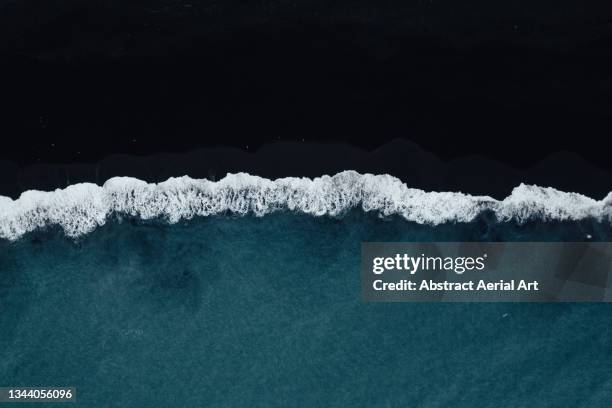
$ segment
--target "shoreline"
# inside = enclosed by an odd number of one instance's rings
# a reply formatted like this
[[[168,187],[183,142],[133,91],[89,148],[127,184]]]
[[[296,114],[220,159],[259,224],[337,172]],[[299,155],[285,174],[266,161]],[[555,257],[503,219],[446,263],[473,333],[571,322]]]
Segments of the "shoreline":
[[[406,140],[396,139],[370,151],[344,143],[279,142],[267,144],[252,152],[230,147],[205,148],[181,153],[160,153],[144,156],[114,154],[96,162],[82,163],[18,165],[9,161],[0,160],[0,194],[14,199],[27,190],[49,191],[79,183],[89,182],[101,185],[110,178],[119,176],[132,177],[151,183],[162,182],[171,177],[187,176],[197,179],[219,180],[229,173],[243,172],[271,179],[286,177],[313,177],[336,174],[345,170],[354,170],[360,173],[387,174],[398,178],[409,186],[427,191],[446,191],[461,192],[472,195],[487,195],[497,199],[505,198],[516,186],[522,183],[554,188],[563,191],[580,193],[596,199],[603,199],[612,189],[606,180],[612,180],[612,173],[596,167],[576,154],[561,152],[551,154],[527,169],[516,169],[504,163],[482,156],[469,156],[446,161]]]

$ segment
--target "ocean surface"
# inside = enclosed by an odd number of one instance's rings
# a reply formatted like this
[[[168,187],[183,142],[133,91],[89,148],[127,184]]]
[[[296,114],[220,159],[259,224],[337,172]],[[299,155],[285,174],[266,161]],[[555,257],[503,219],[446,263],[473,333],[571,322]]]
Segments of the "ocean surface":
[[[360,247],[362,241],[612,241],[611,223],[590,215],[579,219],[498,219],[499,209],[488,207],[465,222],[419,223],[399,212],[381,217],[380,212],[348,207],[339,217],[278,209],[261,216],[228,211],[207,216],[179,217],[170,221],[125,211],[77,235],[59,221],[0,240],[0,386],[76,386],[78,406],[87,407],[498,407],[611,407],[612,391],[612,303],[364,303],[361,298]],[[0,220],[13,220],[13,232],[17,216],[5,208]],[[70,202],[74,219],[89,219]],[[45,201],[47,221],[54,204]],[[23,224],[34,215],[17,215]]]

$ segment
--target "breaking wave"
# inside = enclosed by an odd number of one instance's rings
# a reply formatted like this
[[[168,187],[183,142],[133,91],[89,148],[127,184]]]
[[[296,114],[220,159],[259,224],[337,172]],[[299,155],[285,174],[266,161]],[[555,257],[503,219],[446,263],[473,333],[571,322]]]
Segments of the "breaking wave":
[[[501,222],[513,220],[522,223],[530,220],[549,221],[554,220],[567,221],[591,218],[601,221],[612,221],[612,192],[601,202],[577,193],[563,192],[555,189],[522,184],[514,189],[508,197],[500,201],[487,196],[473,196],[457,192],[427,192],[409,187],[397,178],[389,175],[360,174],[354,171],[345,171],[335,175],[313,178],[283,178],[272,180],[244,173],[230,174],[217,182],[187,177],[172,178],[160,183],[148,183],[135,178],[117,177],[110,179],[102,186],[90,183],[77,184],[50,192],[26,191],[16,200],[0,195],[0,238],[14,240],[33,230],[56,225],[61,227],[67,236],[76,237],[86,234],[105,224],[112,215],[135,217],[143,220],[162,219],[172,223],[198,216],[230,214],[262,216],[275,211],[286,210],[318,216],[339,216],[356,207],[368,212],[375,212],[384,217],[396,215],[417,223],[435,225],[445,223],[468,223],[485,211],[489,211]]]

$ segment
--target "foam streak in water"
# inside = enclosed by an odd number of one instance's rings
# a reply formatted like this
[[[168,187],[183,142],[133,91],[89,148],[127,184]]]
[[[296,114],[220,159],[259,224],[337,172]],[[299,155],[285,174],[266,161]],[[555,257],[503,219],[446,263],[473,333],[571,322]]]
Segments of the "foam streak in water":
[[[564,221],[590,218],[609,222],[612,218],[612,193],[600,201],[575,193],[562,192],[554,189],[520,184],[506,199],[499,201],[487,196],[472,196],[457,192],[431,192],[410,188],[395,177],[388,175],[359,174],[353,171],[345,171],[335,175],[315,178],[284,178],[271,180],[243,173],[231,174],[216,182],[187,177],[173,178],[161,183],[148,183],[134,178],[118,177],[110,179],[102,186],[89,183],[77,184],[50,192],[26,191],[16,201],[0,195],[0,238],[15,240],[36,229],[58,224],[70,238],[81,236],[104,224],[112,215],[137,217],[144,220],[163,219],[170,223],[198,216],[210,216],[220,214],[232,214],[261,216],[275,211],[286,210],[318,216],[340,216],[350,209],[361,207],[364,211],[373,211],[383,216],[397,215],[414,222],[434,225],[444,223],[473,221],[482,211],[491,211],[499,221],[558,220]]]

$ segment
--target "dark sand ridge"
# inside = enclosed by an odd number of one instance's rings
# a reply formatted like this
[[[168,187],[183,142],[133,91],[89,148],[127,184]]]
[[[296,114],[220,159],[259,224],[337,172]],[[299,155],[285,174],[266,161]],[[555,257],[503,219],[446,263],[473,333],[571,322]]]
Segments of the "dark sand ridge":
[[[0,194],[14,198],[24,191],[33,189],[50,190],[81,182],[91,182],[102,184],[111,177],[120,176],[134,177],[150,182],[159,182],[175,176],[188,175],[193,178],[221,179],[227,173],[245,172],[269,178],[296,176],[316,177],[325,174],[334,174],[343,170],[355,170],[362,173],[390,174],[399,178],[411,187],[434,191],[459,191],[472,194],[484,194],[500,199],[509,195],[513,187],[523,183],[554,187],[560,190],[578,192],[597,199],[603,198],[612,188],[612,175],[608,172],[597,168],[576,154],[565,152],[553,153],[527,169],[516,169],[497,161],[480,156],[468,156],[447,161],[441,160],[433,154],[408,141],[397,139],[370,151],[346,144],[334,143],[294,143],[283,142],[268,144],[252,152],[235,148],[221,147],[201,149],[182,153],[163,153],[146,156],[136,156],[117,154],[109,156],[97,162],[65,164],[39,164],[20,167],[12,162],[0,161]]]

